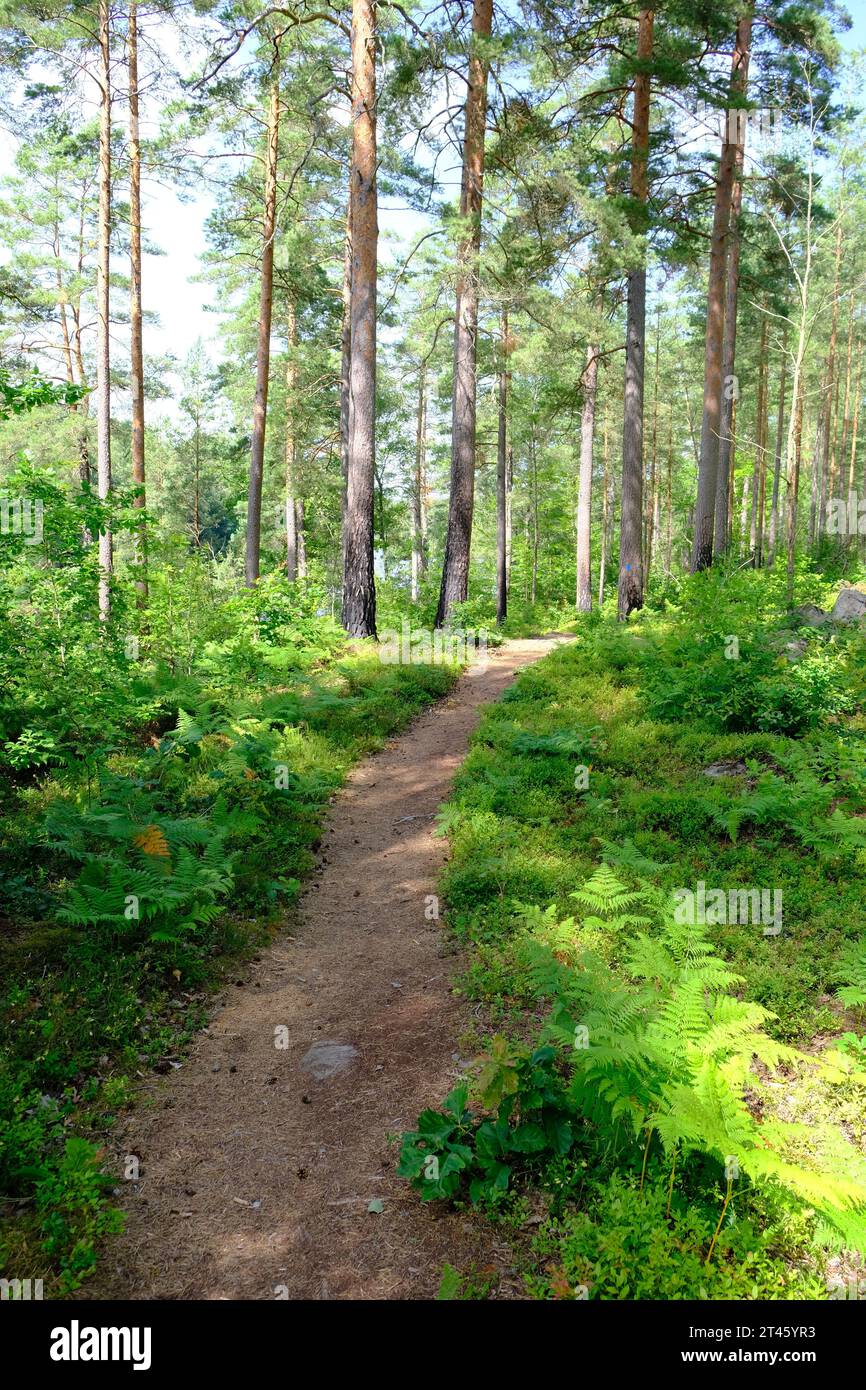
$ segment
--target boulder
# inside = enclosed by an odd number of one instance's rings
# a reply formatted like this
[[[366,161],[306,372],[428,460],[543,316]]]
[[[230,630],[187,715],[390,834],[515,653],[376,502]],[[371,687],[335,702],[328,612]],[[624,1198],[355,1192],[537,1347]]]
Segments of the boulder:
[[[741,760],[726,760],[712,764],[703,770],[703,775],[713,778],[742,776],[747,774],[748,770],[745,763]]]
[[[859,621],[866,617],[866,592],[853,587],[843,589],[838,596],[830,615],[833,622],[848,622]]]
[[[797,662],[805,655],[808,645],[806,639],[801,639],[790,641],[785,644],[785,654],[789,662]]]
[[[800,624],[812,627],[819,627],[830,620],[829,615],[812,603],[807,603],[794,610],[793,616]]]
[[[350,1045],[328,1040],[320,1040],[313,1044],[301,1060],[300,1066],[317,1080],[326,1080],[342,1071],[358,1056],[357,1049]]]

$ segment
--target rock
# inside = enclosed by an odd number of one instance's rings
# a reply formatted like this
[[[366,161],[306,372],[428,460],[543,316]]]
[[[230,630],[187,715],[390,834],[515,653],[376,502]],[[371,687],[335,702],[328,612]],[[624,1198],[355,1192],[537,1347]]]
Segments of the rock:
[[[866,592],[855,588],[847,588],[840,591],[830,615],[831,619],[836,622],[845,622],[858,621],[866,617]]]
[[[792,616],[802,624],[812,627],[819,627],[830,620],[829,615],[814,604],[806,603],[795,610]]]
[[[703,770],[703,775],[715,778],[722,777],[745,776],[748,770],[745,763],[741,760],[727,760],[712,764]]]
[[[808,645],[805,639],[800,639],[787,642],[785,648],[786,657],[789,662],[797,662],[805,655]]]
[[[301,1060],[301,1068],[309,1073],[317,1080],[328,1079],[346,1069],[358,1055],[357,1050],[354,1046],[326,1040],[320,1040],[313,1044]]]

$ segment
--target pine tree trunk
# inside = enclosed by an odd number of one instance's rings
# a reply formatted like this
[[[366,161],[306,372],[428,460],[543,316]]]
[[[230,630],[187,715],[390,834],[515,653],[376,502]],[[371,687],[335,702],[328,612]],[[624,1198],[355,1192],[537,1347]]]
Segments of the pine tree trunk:
[[[649,585],[654,547],[654,529],[656,521],[657,491],[659,372],[660,358],[660,336],[661,306],[658,305],[656,315],[656,329],[654,363],[653,407],[652,416],[650,464],[649,468],[644,550],[645,558],[644,579],[645,585]]]
[[[749,528],[748,551],[753,565],[757,564],[758,540],[758,503],[761,471],[762,467],[762,432],[765,404],[766,372],[767,321],[766,314],[761,311],[761,328],[759,344],[758,361],[759,370],[755,425],[754,453],[749,512]]]
[[[510,375],[508,368],[508,356],[510,347],[508,317],[507,310],[503,310],[501,318],[501,358],[498,382],[497,492],[497,625],[502,626],[507,616],[508,584],[507,559],[509,485],[508,476],[508,418]]]
[[[789,420],[788,443],[786,454],[786,468],[788,497],[787,504],[787,591],[789,605],[793,599],[799,484],[801,461],[803,413],[803,399],[800,387],[801,358],[799,354],[794,367],[794,379],[792,391],[792,411]]]
[[[714,525],[719,472],[723,384],[723,357],[726,299],[726,255],[738,155],[742,134],[739,110],[729,110],[717,180],[710,253],[705,350],[704,389],[692,570],[696,571],[711,565],[714,551]],[[750,51],[752,17],[750,13],[739,17],[729,88],[732,94],[742,95],[746,90]]]
[[[261,516],[270,361],[270,346],[273,300],[273,276],[276,215],[280,98],[279,51],[276,47],[269,96],[266,141],[259,312],[257,336],[256,379],[252,426],[246,536],[245,579],[248,587],[254,587],[260,575]]]
[[[620,544],[618,590],[618,616],[621,621],[643,604],[643,588],[641,542],[642,519],[644,356],[646,293],[646,266],[644,257],[643,264],[629,272],[627,286],[627,319],[623,430]],[[632,125],[632,149],[630,187],[633,209],[632,219],[636,230],[643,231],[644,210],[648,197],[647,172],[650,117],[650,75],[647,69],[653,54],[654,10],[642,9],[639,16],[637,59],[643,67],[635,77]]]
[[[538,489],[537,454],[537,446],[534,436],[531,442],[532,529],[531,579],[530,590],[530,603],[534,605],[537,597],[539,540]]]
[[[775,562],[777,539],[779,528],[779,503],[781,467],[783,448],[783,434],[785,415],[785,396],[786,390],[788,326],[786,322],[783,332],[778,407],[776,431],[772,498],[768,543],[768,565],[772,566]]]
[[[608,531],[611,507],[610,486],[611,477],[609,455],[608,412],[605,404],[603,415],[603,485],[601,543],[598,588],[598,604],[600,611],[604,601],[606,568],[608,553]]]
[[[344,566],[342,623],[352,637],[376,636],[376,604],[374,568],[376,327],[377,261],[378,228],[377,207],[376,73],[375,69],[376,13],[374,0],[352,0],[352,113],[353,121],[351,215],[352,268],[351,301],[350,408],[344,547]]]
[[[858,343],[857,362],[851,441],[850,451],[849,478],[848,487],[851,492],[855,487],[857,440],[861,397],[862,369],[862,343]],[[864,494],[866,494],[866,483],[864,483]]]
[[[297,541],[298,567],[298,579],[306,579],[308,570],[307,565],[306,533],[305,524],[305,499],[301,496],[295,499],[295,522]]]
[[[480,247],[487,104],[488,61],[482,45],[490,37],[492,22],[492,0],[474,0],[464,131],[460,214],[465,229],[458,250],[459,276],[455,312],[450,499],[441,587],[435,627],[445,626],[453,605],[467,598],[473,514],[476,422],[476,371],[478,299],[478,259]]]
[[[764,367],[758,437],[759,478],[757,506],[755,562],[757,567],[762,567],[764,559],[764,542],[767,460],[767,447],[769,435],[769,356],[767,355]]]
[[[412,516],[411,596],[413,603],[418,601],[420,590],[420,582],[425,569],[424,540],[424,499],[426,444],[426,363],[422,361],[419,372],[414,470],[411,494]]]
[[[130,0],[128,23],[129,130],[130,150],[130,200],[129,215],[130,233],[131,447],[132,478],[135,491],[134,506],[143,511],[146,505],[143,330],[142,297],[141,174],[139,120],[137,0]],[[146,524],[143,516],[135,534],[136,558],[139,570],[136,586],[139,605],[146,605],[148,593]]]
[[[293,582],[298,578],[298,541],[296,512],[295,445],[295,426],[294,421],[297,371],[295,358],[296,336],[296,313],[294,303],[290,300],[287,306],[286,328],[287,350],[285,385],[286,397],[285,424],[284,471],[286,550],[286,570],[288,581]]]
[[[112,487],[111,449],[110,343],[110,261],[111,205],[111,130],[110,13],[108,0],[99,0],[98,25],[100,106],[97,277],[97,353],[96,376],[97,416],[97,481],[99,498],[107,501]],[[113,566],[112,530],[107,526],[99,534],[99,612],[101,620],[106,621],[110,613],[110,585]]]
[[[341,505],[341,538],[342,552],[341,567],[345,564],[346,505],[347,498],[351,395],[350,384],[351,362],[351,298],[352,264],[351,215],[352,205],[352,162],[350,157],[344,244],[344,261],[342,287],[342,307],[340,398],[340,451],[342,482]]]
[[[722,361],[722,397],[713,547],[714,556],[722,555],[731,543],[733,514],[734,434],[737,389],[736,376],[736,351],[740,253],[740,236],[739,229],[742,200],[742,174],[744,158],[744,145],[741,141],[737,148],[731,204],[726,267],[724,338]]]
[[[830,341],[827,362],[827,390],[825,404],[825,418],[820,488],[819,497],[818,540],[823,539],[826,533],[827,497],[832,497],[835,484],[835,451],[832,446],[835,423],[834,399],[836,388],[836,356],[841,258],[842,248],[842,223],[840,217],[837,223],[834,262],[834,276]]]
[[[578,612],[590,612],[592,608],[591,553],[591,511],[593,455],[599,355],[599,346],[590,342],[586,350],[586,361],[581,380],[584,400],[581,421],[580,453],[577,512],[576,567],[576,604]]]
[[[673,515],[672,492],[673,460],[673,410],[671,408],[668,418],[668,441],[667,464],[666,493],[666,537],[665,566],[666,576],[670,576],[672,568],[672,529]]]
[[[841,463],[841,468],[844,468],[847,455],[847,445],[850,420],[851,387],[852,375],[854,324],[854,298],[852,294],[849,312],[848,335],[846,361],[844,401],[843,406],[841,426],[841,440],[839,446],[839,452]]]

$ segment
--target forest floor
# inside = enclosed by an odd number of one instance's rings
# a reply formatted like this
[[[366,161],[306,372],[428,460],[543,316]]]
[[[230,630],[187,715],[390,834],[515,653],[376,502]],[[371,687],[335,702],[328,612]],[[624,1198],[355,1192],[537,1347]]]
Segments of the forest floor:
[[[413,1125],[420,1110],[448,1091],[467,1064],[458,1042],[471,1020],[470,1007],[451,992],[456,962],[437,921],[425,918],[425,897],[434,894],[448,844],[435,834],[435,815],[464,756],[482,705],[498,698],[520,668],[544,656],[561,638],[511,641],[489,652],[487,665],[469,668],[452,691],[377,754],[354,769],[333,805],[323,836],[320,863],[300,900],[294,929],[275,942],[225,996],[180,1069],[147,1085],[116,1139],[120,1154],[138,1158],[141,1172],[121,1193],[126,1229],[106,1250],[96,1277],[76,1296],[87,1299],[397,1299],[435,1296],[444,1262],[496,1271],[500,1296],[509,1296],[510,1249],[470,1216],[421,1206],[408,1184],[396,1178],[397,1148],[387,1140]]]

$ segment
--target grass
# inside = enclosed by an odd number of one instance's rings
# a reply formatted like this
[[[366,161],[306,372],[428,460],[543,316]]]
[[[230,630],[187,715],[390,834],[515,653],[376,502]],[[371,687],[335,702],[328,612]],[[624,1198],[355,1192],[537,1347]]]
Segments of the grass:
[[[182,710],[166,696],[158,737],[121,736],[103,762],[38,771],[6,782],[1,821],[7,848],[2,872],[5,902],[0,965],[0,1187],[0,1268],[6,1278],[43,1278],[47,1297],[64,1296],[95,1268],[101,1242],[118,1228],[110,1193],[123,1175],[103,1172],[101,1144],[134,1092],[135,1082],[153,1068],[168,1072],[207,1017],[209,996],[284,925],[302,880],[311,868],[326,806],[351,766],[453,685],[456,668],[382,665],[368,645],[337,645],[326,661],[274,679],[274,646],[263,651],[263,668],[241,682],[221,664],[185,682]],[[183,909],[149,916],[143,882],[153,885],[154,899],[180,881],[185,872],[194,884]],[[140,915],[127,916],[123,906],[133,888],[142,893]]]
[[[864,934],[866,771],[862,633],[851,629],[808,633],[797,661],[788,660],[789,618],[747,574],[725,590],[718,577],[698,577],[676,610],[644,615],[626,628],[596,617],[579,624],[576,640],[527,670],[484,718],[441,818],[453,850],[442,882],[450,929],[470,953],[460,990],[483,1008],[488,1028],[523,1041],[536,1035],[543,1012],[525,964],[527,909],[549,909],[556,922],[576,913],[571,897],[604,858],[629,886],[648,881],[666,891],[707,888],[781,891],[783,931],[768,936],[760,923],[713,923],[707,928],[715,950],[742,979],[737,994],[770,1010],[767,1033],[815,1053],[846,1032],[864,1033],[863,1011],[839,1003],[846,953]],[[529,1289],[536,1297],[573,1297],[574,1282],[590,1284],[592,1297],[824,1297],[827,1259],[807,1218],[756,1193],[738,1198],[735,1232],[722,1231],[716,1258],[721,1272],[699,1275],[725,1187],[711,1163],[689,1175],[667,1221],[649,1217],[661,1178],[650,1160],[645,1193],[638,1193],[642,1154],[616,1152],[599,1132],[577,1162],[556,1158],[538,1180],[550,1209],[526,1269]],[[830,1124],[863,1152],[866,1124],[862,1083],[843,1087],[781,1082],[776,1102],[784,1118],[813,1127]],[[607,923],[594,917],[580,927],[580,944],[618,968],[619,946]],[[495,1209],[496,1220],[510,1220],[508,1202],[521,1206],[517,1193]],[[725,640],[740,632],[738,658],[724,656]],[[720,762],[730,775],[707,775]]]

